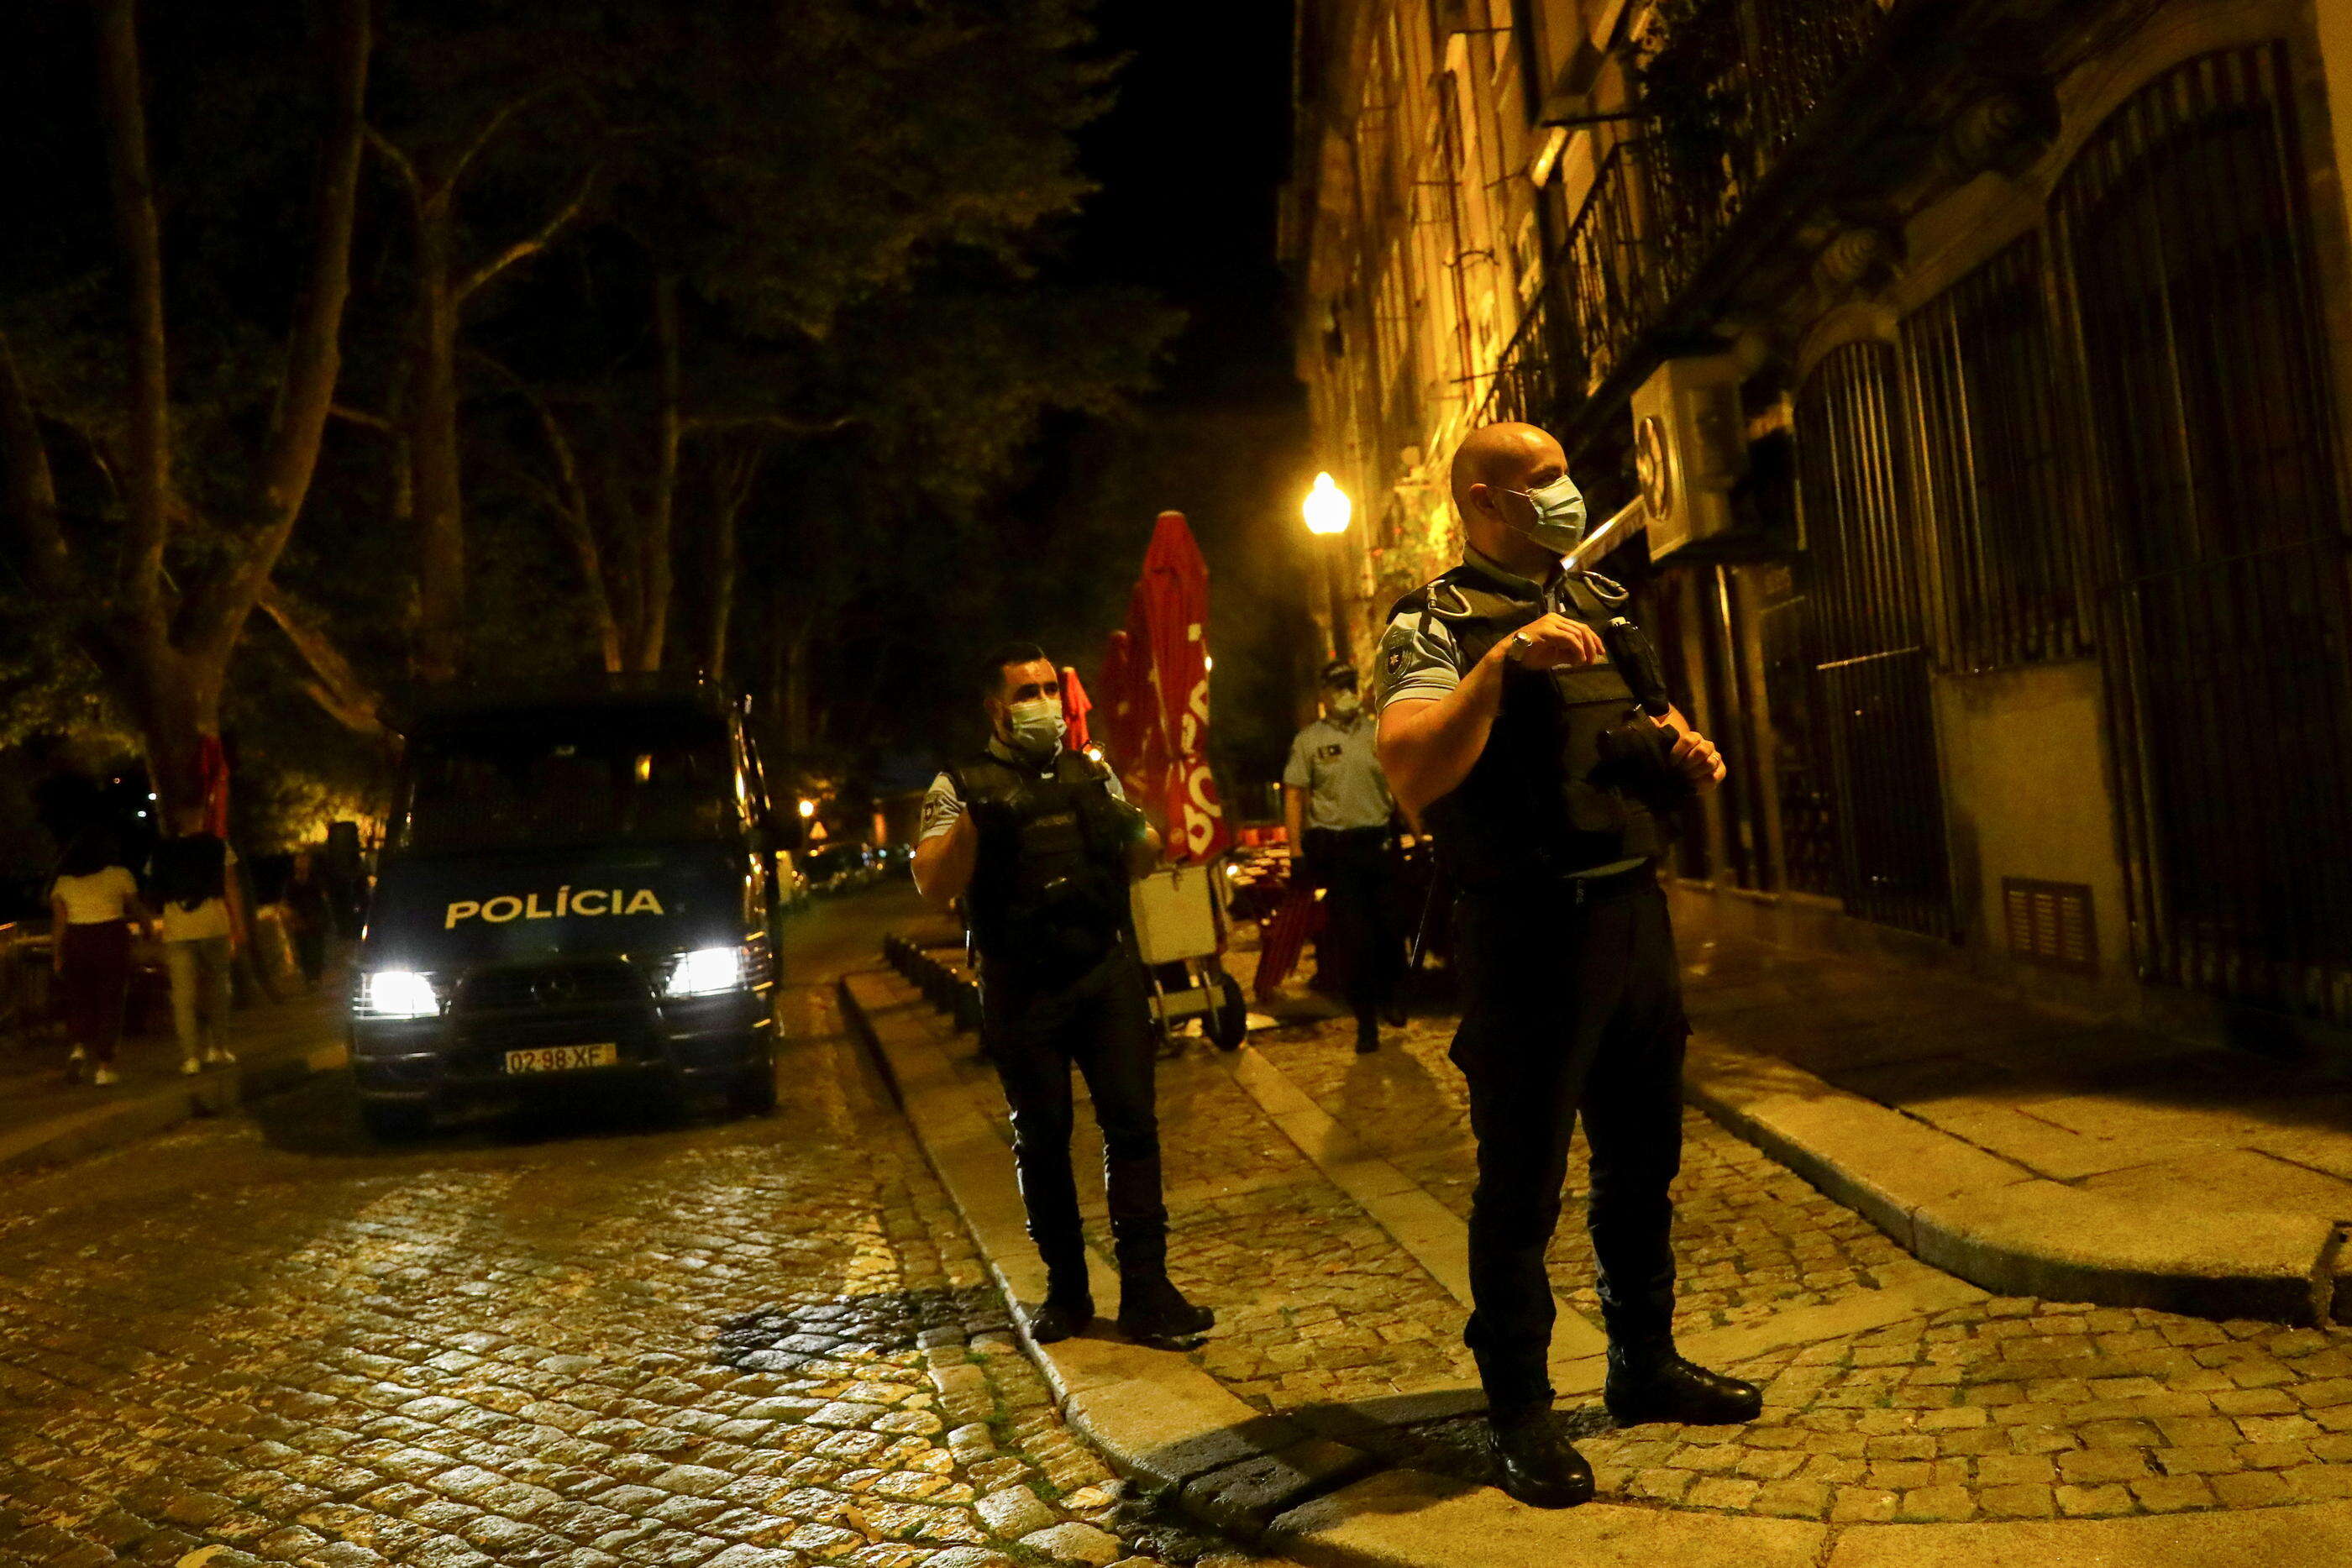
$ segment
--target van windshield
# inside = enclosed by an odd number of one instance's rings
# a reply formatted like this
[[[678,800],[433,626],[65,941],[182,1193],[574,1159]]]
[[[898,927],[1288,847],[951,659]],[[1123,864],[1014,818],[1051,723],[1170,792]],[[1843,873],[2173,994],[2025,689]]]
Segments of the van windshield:
[[[706,716],[579,712],[565,715],[502,715],[497,723],[421,735],[409,750],[406,808],[398,833],[398,847],[414,852],[554,847],[614,843],[707,841],[734,838],[741,821],[726,728]]]

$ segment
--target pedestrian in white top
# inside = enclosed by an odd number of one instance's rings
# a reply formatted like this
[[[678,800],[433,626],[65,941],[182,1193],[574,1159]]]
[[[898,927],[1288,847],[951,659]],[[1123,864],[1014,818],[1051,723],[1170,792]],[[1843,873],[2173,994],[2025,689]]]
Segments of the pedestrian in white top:
[[[53,970],[57,978],[59,1004],[73,1046],[67,1076],[78,1079],[87,1065],[93,1083],[104,1087],[119,1082],[114,1061],[123,1028],[133,929],[149,924],[134,876],[123,863],[113,835],[96,829],[85,831],[68,847],[51,891]]]
[[[151,884],[162,906],[162,938],[171,985],[175,1031],[183,1054],[182,1072],[194,1074],[206,1065],[232,1064],[236,1058],[218,1037],[231,1006],[231,967],[245,931],[232,873],[236,857],[221,838],[205,830],[203,808],[188,805],[173,810],[174,835],[158,842],[151,864]]]

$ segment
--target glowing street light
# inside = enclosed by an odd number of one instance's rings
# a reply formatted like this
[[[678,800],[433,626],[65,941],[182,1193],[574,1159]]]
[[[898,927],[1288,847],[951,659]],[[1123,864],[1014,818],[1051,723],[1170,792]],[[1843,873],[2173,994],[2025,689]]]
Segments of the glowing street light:
[[[800,798],[797,806],[798,813],[803,820],[814,819],[818,805],[814,800],[807,798]]]
[[[1343,533],[1350,519],[1352,508],[1349,497],[1338,486],[1331,475],[1327,472],[1318,475],[1302,506],[1302,513],[1307,528],[1314,534],[1327,536]]]

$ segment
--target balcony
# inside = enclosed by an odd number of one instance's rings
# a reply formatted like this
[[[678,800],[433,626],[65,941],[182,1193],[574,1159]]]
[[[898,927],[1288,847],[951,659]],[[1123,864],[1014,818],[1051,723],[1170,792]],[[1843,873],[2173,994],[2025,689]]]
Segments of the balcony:
[[[1610,148],[1520,326],[1500,358],[1484,416],[1559,423],[1635,365],[1753,207],[1766,204],[1773,183],[1824,107],[1840,97],[1884,33],[1888,8],[1877,0],[1699,0],[1659,48],[1643,57],[1638,73],[1643,114],[1633,134]]]

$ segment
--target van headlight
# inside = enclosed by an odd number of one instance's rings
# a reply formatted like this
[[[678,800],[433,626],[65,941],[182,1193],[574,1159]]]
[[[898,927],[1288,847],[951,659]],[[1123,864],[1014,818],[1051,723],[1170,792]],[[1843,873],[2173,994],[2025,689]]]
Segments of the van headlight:
[[[747,985],[749,967],[745,949],[741,946],[708,947],[685,953],[677,957],[666,975],[661,990],[668,998],[709,996],[744,988]]]
[[[440,999],[429,977],[417,972],[394,969],[362,974],[357,996],[357,1010],[362,1015],[380,1018],[411,1019],[436,1016],[441,1011]]]

